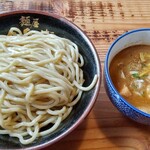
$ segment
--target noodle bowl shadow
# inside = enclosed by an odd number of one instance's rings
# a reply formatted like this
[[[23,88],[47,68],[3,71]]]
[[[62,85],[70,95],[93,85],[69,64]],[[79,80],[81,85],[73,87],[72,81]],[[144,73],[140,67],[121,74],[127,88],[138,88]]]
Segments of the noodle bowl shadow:
[[[149,42],[150,34],[150,29],[148,28],[144,28],[146,29],[139,29],[130,31],[122,35],[115,40],[110,47],[106,55],[106,57],[104,67],[104,82],[107,94],[109,97],[109,98],[116,108],[123,114],[129,118],[135,121],[143,124],[150,125],[150,114],[145,113],[132,105],[123,98],[119,93],[112,82],[109,70],[110,63],[114,56],[122,50],[128,47],[136,45],[150,45],[150,40]]]
[[[83,120],[88,114],[92,108],[96,100],[99,91],[101,79],[101,68],[99,59],[95,49],[91,42],[83,32],[75,25],[64,18],[53,14],[49,14],[35,11],[14,11],[14,12],[2,14],[0,16],[0,34],[2,34],[6,35],[11,27],[16,27],[22,30],[24,29],[24,25],[20,25],[21,17],[25,17],[26,19],[28,16],[32,24],[37,18],[39,23],[38,28],[34,28],[34,26],[30,26],[31,29],[41,30],[45,30],[47,29],[52,32],[61,37],[63,37],[69,39],[78,45],[79,49],[79,51],[83,57],[85,62],[83,68],[85,80],[84,86],[88,86],[92,81],[96,73],[98,76],[98,80],[94,88],[89,91],[85,92],[83,92],[82,96],[79,102],[73,107],[73,111],[71,113],[60,125],[54,132],[46,136],[37,138],[33,143],[26,145],[22,145],[17,138],[10,137],[7,135],[0,135],[0,149],[39,149],[45,147],[54,143],[61,139],[76,128]]]

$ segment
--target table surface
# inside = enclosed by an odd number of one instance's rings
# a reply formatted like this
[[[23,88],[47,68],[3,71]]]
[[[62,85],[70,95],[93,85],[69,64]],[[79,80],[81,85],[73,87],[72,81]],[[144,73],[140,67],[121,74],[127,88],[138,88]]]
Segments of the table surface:
[[[150,27],[150,0],[0,0],[0,13],[8,11],[24,9],[40,10],[47,12],[52,12],[65,17],[80,27],[89,37],[92,41],[95,46],[101,61],[102,72],[106,53],[110,45],[119,35],[132,29]],[[107,96],[102,82],[100,91],[96,102],[92,110],[86,119],[71,133],[63,139],[49,147],[45,148],[45,150],[71,150],[127,150],[150,150],[150,126],[141,125],[127,118],[120,113],[112,104]]]

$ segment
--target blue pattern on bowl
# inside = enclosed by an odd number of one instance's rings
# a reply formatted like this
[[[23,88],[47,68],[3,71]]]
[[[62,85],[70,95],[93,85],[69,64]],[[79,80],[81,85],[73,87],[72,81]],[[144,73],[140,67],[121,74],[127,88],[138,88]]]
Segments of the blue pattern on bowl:
[[[135,121],[143,124],[150,125],[150,114],[145,113],[141,111],[126,101],[119,93],[115,88],[111,80],[111,78],[109,74],[109,67],[108,63],[110,60],[109,61],[109,56],[112,51],[113,46],[120,40],[126,36],[133,33],[147,31],[150,33],[150,29],[146,28],[147,29],[140,29],[131,31],[124,34],[115,40],[111,46],[110,47],[106,56],[106,58],[104,68],[104,84],[106,91],[107,94],[109,98],[116,108],[122,113],[126,116]]]

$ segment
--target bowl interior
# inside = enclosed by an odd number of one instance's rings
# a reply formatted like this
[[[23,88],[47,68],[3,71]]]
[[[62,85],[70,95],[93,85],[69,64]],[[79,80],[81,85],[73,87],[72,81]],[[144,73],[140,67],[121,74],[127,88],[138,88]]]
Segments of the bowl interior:
[[[138,30],[134,30],[124,34],[117,39],[115,41],[110,47],[110,48],[107,55],[106,61],[108,65],[108,69],[110,64],[110,63],[114,56],[122,50],[128,47],[136,45],[150,45],[149,38],[150,40],[150,29],[140,29]]]
[[[28,27],[35,30],[48,30],[55,33],[56,35],[67,38],[74,42],[79,46],[79,50],[81,54],[82,54],[85,61],[85,65],[83,66],[85,81],[84,86],[86,86],[90,84],[93,79],[94,75],[97,74],[100,76],[100,66],[98,57],[93,46],[87,37],[74,25],[65,19],[57,16],[50,15],[46,15],[43,13],[37,14],[37,12],[14,12],[11,14],[0,15],[0,34],[7,34],[9,29],[12,27],[17,27],[21,29],[22,30],[27,27]],[[26,149],[40,148],[47,145],[44,144],[51,144],[56,141],[58,140],[69,131],[72,131],[87,114],[92,107],[96,98],[96,96],[98,92],[100,81],[100,77],[99,79],[96,86],[91,90],[87,92],[84,92],[82,96],[80,101],[78,103],[74,108],[72,112],[68,118],[62,122],[58,129],[51,134],[43,137],[39,138],[32,143],[28,145],[24,145],[20,144],[17,138],[12,138],[6,135],[0,135],[0,149],[23,149],[28,148]],[[29,26],[23,25],[21,25],[21,19],[22,17],[26,18],[29,24]],[[39,26],[38,28],[35,28],[32,24],[34,20],[38,20]]]

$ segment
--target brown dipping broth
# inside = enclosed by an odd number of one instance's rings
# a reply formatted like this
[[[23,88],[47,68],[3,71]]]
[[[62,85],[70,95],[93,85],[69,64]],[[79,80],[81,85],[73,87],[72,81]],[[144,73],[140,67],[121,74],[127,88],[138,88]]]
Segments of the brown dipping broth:
[[[137,46],[132,46],[125,49],[118,53],[113,59],[110,64],[110,68],[109,69],[111,78],[114,85],[121,95],[130,103],[139,109],[147,113],[150,113],[150,46],[148,45],[135,45]]]

